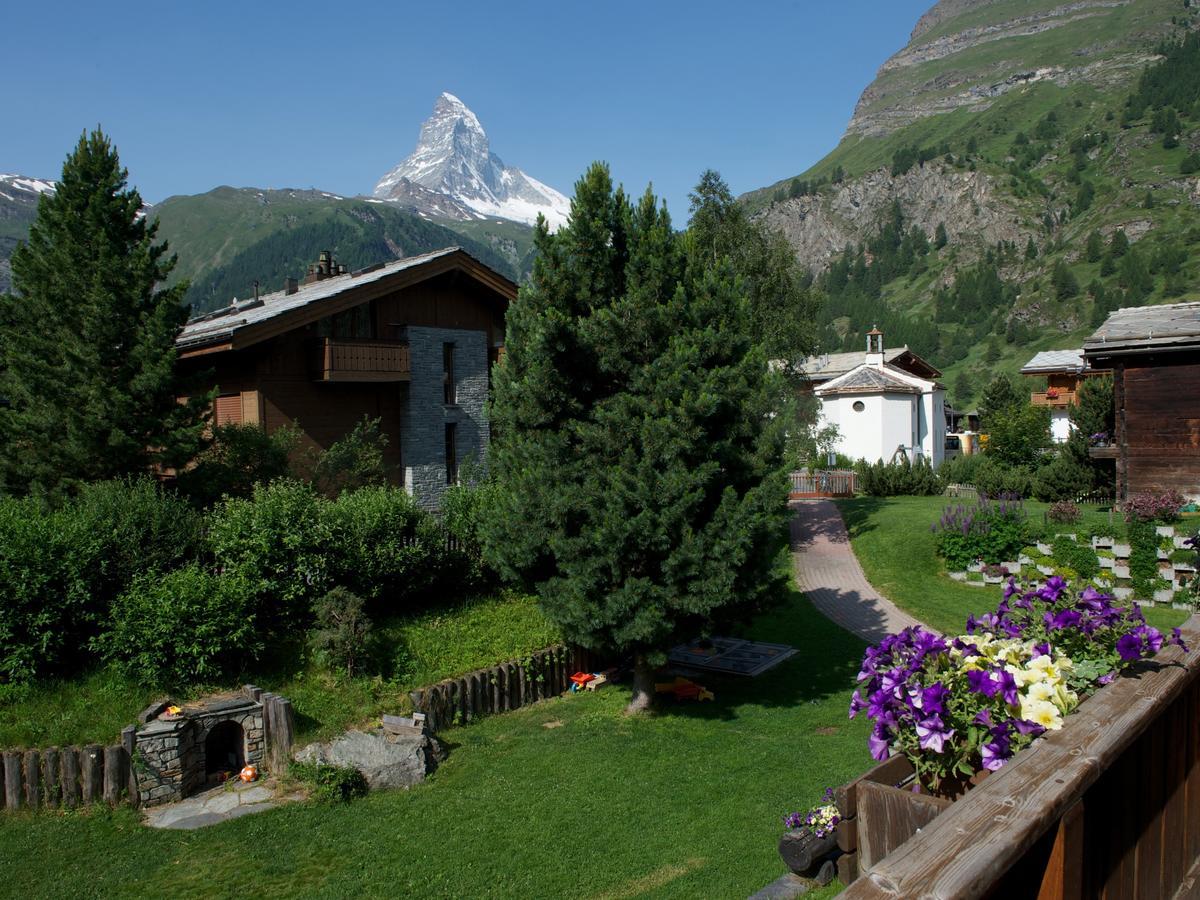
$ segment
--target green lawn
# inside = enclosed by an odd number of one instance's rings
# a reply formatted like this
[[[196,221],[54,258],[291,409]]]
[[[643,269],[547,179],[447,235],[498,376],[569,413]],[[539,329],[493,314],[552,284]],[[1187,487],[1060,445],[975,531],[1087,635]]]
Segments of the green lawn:
[[[999,586],[974,587],[950,580],[941,559],[936,555],[935,537],[930,528],[951,501],[943,497],[907,497],[881,498],[862,497],[837,501],[850,534],[852,547],[870,583],[899,606],[938,631],[961,634],[968,615],[994,610],[1002,596]],[[1161,628],[1177,626],[1187,618],[1187,613],[1170,609],[1146,609],[1146,620]],[[1109,521],[1107,512],[1088,510],[1080,527],[1100,528]],[[1027,501],[1025,505],[1030,515],[1040,520],[1047,504]]]
[[[532,597],[507,593],[380,623],[371,670],[380,674],[351,678],[333,675],[307,658],[301,645],[286,647],[273,662],[261,664],[224,684],[196,685],[170,691],[162,686],[143,685],[107,667],[77,678],[45,681],[0,695],[0,748],[115,742],[122,728],[134,722],[138,712],[154,699],[166,695],[182,700],[251,682],[291,699],[297,714],[298,737],[302,740],[325,738],[350,726],[377,718],[382,712],[397,713],[409,709],[408,690],[541,649],[560,640],[556,629],[542,616]]]
[[[757,620],[747,633],[764,640],[790,643],[804,652],[770,673],[750,680],[704,680],[716,693],[715,703],[666,705],[660,715],[631,719],[621,714],[628,692],[619,686],[562,698],[444,732],[450,758],[430,780],[412,791],[377,794],[345,806],[299,804],[191,833],[157,832],[141,827],[133,811],[19,814],[0,824],[0,860],[65,860],[65,865],[5,865],[7,893],[26,897],[118,895],[231,896],[247,893],[275,896],[592,897],[745,897],[784,872],[774,848],[785,812],[815,803],[826,786],[839,784],[869,767],[864,720],[847,721],[847,706],[864,645],[817,614],[804,598],[793,592],[786,606]]]

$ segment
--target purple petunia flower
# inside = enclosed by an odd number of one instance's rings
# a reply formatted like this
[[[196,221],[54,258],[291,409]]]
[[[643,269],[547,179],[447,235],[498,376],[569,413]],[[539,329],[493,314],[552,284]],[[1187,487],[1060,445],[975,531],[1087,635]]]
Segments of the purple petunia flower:
[[[880,761],[887,760],[889,753],[889,741],[885,730],[876,725],[868,739],[868,747],[871,755],[875,760]]]
[[[1180,627],[1174,627],[1172,633],[1172,635],[1169,642],[1178,646],[1186,653],[1189,652],[1189,648],[1182,638],[1182,633]]]
[[[954,735],[955,730],[946,728],[940,717],[934,715],[918,722],[915,729],[918,736],[920,749],[927,749],[939,753],[944,752],[944,742]]]

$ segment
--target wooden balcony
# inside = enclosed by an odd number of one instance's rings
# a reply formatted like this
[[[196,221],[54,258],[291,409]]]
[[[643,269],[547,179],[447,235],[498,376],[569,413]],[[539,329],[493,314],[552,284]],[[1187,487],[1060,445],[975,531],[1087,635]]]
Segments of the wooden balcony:
[[[1074,404],[1076,396],[1074,391],[1059,390],[1056,396],[1050,396],[1049,392],[1033,392],[1031,395],[1031,404],[1035,406],[1040,406],[1056,408],[1064,408]]]
[[[380,339],[357,339],[319,338],[314,343],[312,351],[312,374],[315,381],[349,383],[411,381],[409,346],[406,342]]]
[[[1110,444],[1111,445],[1095,446],[1090,447],[1088,451],[1090,459],[1116,459],[1120,456],[1118,446]]]

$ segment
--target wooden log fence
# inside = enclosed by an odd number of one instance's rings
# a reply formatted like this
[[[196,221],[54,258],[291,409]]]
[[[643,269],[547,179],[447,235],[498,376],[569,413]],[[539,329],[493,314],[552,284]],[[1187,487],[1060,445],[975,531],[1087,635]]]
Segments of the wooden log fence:
[[[3,752],[3,790],[0,794],[0,807],[6,810],[71,808],[83,804],[104,803],[110,806],[122,804],[137,805],[137,791],[131,789],[131,756],[123,743],[104,747],[90,745],[83,747],[52,747],[41,750],[8,750]]]
[[[597,659],[587,650],[559,645],[536,652],[526,659],[516,659],[449,679],[410,693],[414,711],[424,713],[429,728],[435,731],[457,724],[468,724],[488,715],[517,709],[563,693],[571,687],[570,676],[579,671],[595,671],[598,667]]]
[[[809,470],[805,469],[791,473],[790,498],[795,499],[829,497],[853,497],[857,491],[857,474],[854,470],[844,469]]]
[[[1172,647],[1095,694],[1065,721],[1062,729],[1048,734],[954,803],[901,803],[898,792],[876,768],[873,783],[856,782],[839,790],[838,803],[847,819],[839,829],[839,875],[850,885],[841,896],[849,900],[1006,897],[1142,899],[1200,895],[1200,616],[1193,616],[1182,628],[1191,653]],[[895,777],[905,765],[889,759]]]

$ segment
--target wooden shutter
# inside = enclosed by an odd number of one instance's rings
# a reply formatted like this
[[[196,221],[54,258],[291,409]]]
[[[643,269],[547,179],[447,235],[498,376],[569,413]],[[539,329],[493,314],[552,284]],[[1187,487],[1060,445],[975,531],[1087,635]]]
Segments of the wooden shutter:
[[[215,402],[214,419],[214,425],[219,426],[231,424],[243,424],[242,401],[240,393],[218,396]]]

